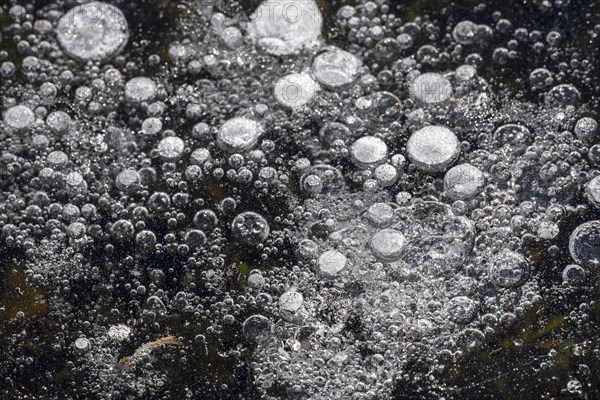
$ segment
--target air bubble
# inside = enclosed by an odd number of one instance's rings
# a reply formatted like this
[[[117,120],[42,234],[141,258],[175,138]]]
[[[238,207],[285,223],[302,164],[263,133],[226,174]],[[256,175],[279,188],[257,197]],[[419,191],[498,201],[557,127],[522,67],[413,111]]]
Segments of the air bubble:
[[[166,161],[176,161],[182,157],[184,152],[185,147],[185,143],[181,138],[173,136],[169,136],[161,140],[158,145],[158,152],[161,158]]]
[[[155,245],[156,245],[157,241],[156,235],[152,231],[146,230],[138,232],[135,238],[136,245],[142,250],[147,251],[154,249]]]
[[[449,300],[449,301],[446,305],[446,310],[453,321],[460,324],[466,324],[473,320],[476,315],[477,311],[477,307],[474,301],[467,297],[463,296],[458,296]]]
[[[578,226],[572,233],[569,240],[569,249],[572,259],[577,263],[584,266],[591,266],[595,268],[600,265],[600,221],[589,221]]]
[[[67,228],[67,233],[70,238],[75,239],[80,239],[85,236],[86,230],[87,230],[86,225],[80,222],[72,222]]]
[[[542,221],[538,226],[537,233],[538,237],[544,240],[551,240],[557,237],[560,231],[558,225],[553,222],[549,221]]]
[[[522,125],[518,124],[505,124],[496,129],[493,136],[495,142],[504,147],[509,151],[517,154],[525,150],[527,146],[533,139],[532,135],[529,129]]]
[[[218,222],[218,219],[216,215],[213,211],[208,209],[204,209],[196,213],[193,219],[195,225],[204,231],[210,231],[216,227]]]
[[[351,138],[352,134],[349,128],[345,125],[341,123],[337,122],[327,122],[322,127],[319,132],[319,138],[323,144],[327,146],[331,146],[338,140],[345,142]]]
[[[53,134],[54,133],[60,135],[67,133],[71,127],[72,123],[71,117],[66,113],[62,111],[54,111],[47,116],[46,120],[46,124]]]
[[[242,34],[238,28],[231,26],[225,28],[220,34],[221,38],[227,47],[234,49],[239,48],[243,43],[243,38]]]
[[[145,135],[149,135],[153,136],[156,135],[161,132],[161,131],[163,127],[162,121],[158,118],[154,117],[151,117],[144,120],[141,125],[142,131]]]
[[[3,118],[4,124],[8,127],[17,131],[23,131],[31,127],[35,121],[35,116],[32,110],[26,106],[22,105],[18,105],[12,107],[5,111]]]
[[[217,143],[220,148],[231,153],[242,152],[247,151],[255,147],[260,137],[264,132],[263,126],[259,123],[244,117],[236,117],[225,122],[220,128],[217,135]]]
[[[302,293],[301,293],[293,289],[287,291],[280,296],[279,301],[279,310],[283,318],[291,318],[300,310],[303,305],[304,299]]]
[[[370,222],[376,227],[381,228],[386,226],[390,223],[394,216],[394,209],[389,205],[385,203],[376,203],[369,207],[367,213],[367,217]]]
[[[138,172],[132,169],[127,169],[120,172],[117,176],[115,180],[116,185],[120,190],[127,191],[132,190],[138,187],[141,183],[141,178]]]
[[[472,80],[473,79],[477,76],[477,70],[474,66],[465,64],[458,67],[455,72],[455,75],[457,79],[463,82],[467,82]]]
[[[333,49],[320,54],[314,60],[311,69],[312,74],[318,82],[328,87],[334,88],[346,86],[354,82],[359,72],[361,66],[361,62],[355,55],[339,49]]]
[[[132,103],[136,103],[149,102],[155,98],[157,94],[157,87],[156,83],[152,80],[146,77],[135,77],[127,82],[125,86],[125,96],[126,100]]]
[[[250,340],[254,342],[260,343],[264,342],[269,339],[272,333],[272,325],[271,321],[267,318],[261,315],[253,315],[245,320],[242,327],[244,335]]]
[[[129,220],[121,219],[113,223],[110,230],[111,234],[115,240],[122,242],[133,239],[135,231],[133,224]]]
[[[170,205],[170,198],[168,194],[163,192],[154,192],[150,197],[147,202],[148,206],[155,211],[165,211],[169,209]]]
[[[383,229],[374,234],[370,242],[371,249],[375,257],[379,260],[389,262],[396,261],[401,258],[406,244],[406,239],[402,233],[394,229]]]
[[[341,191],[345,186],[343,175],[341,173],[337,168],[327,165],[316,165],[309,168],[302,176],[300,182],[301,189],[307,194],[315,195],[325,193],[331,193]]]
[[[477,24],[467,20],[465,20],[458,23],[454,28],[452,32],[453,39],[459,43],[463,45],[469,45],[473,43],[476,37],[477,28]]]
[[[460,151],[459,142],[456,136],[450,129],[440,126],[427,126],[413,133],[409,139],[406,148],[409,159],[421,170],[428,172],[436,172],[444,170],[455,161]]]
[[[488,273],[491,281],[496,285],[505,288],[512,288],[520,286],[525,282],[529,275],[529,266],[527,260],[521,255],[515,252],[508,250],[502,250],[502,251],[492,256],[488,261]]]
[[[531,72],[529,77],[529,81],[532,86],[536,88],[543,89],[547,87],[553,83],[553,78],[551,72],[545,68],[537,68]]]
[[[318,246],[313,240],[309,239],[302,239],[298,245],[297,249],[297,253],[302,259],[309,260],[315,258],[317,254],[318,250]]]
[[[61,151],[54,151],[47,155],[46,160],[49,166],[53,168],[59,168],[63,167],[68,163],[69,159],[66,153],[65,153]]]
[[[578,104],[581,97],[581,94],[577,88],[570,84],[563,84],[553,87],[548,94],[547,98],[550,104],[562,107],[571,106],[575,106]]]
[[[383,140],[373,136],[367,136],[359,139],[354,142],[351,147],[351,153],[354,163],[358,166],[364,168],[380,164],[387,158],[387,146]]]
[[[108,336],[111,340],[118,341],[123,341],[129,338],[131,334],[131,329],[126,325],[122,324],[119,324],[115,325],[111,325],[108,331]]]
[[[295,54],[304,49],[309,49],[318,45],[318,40],[322,30],[322,16],[316,2],[312,0],[295,1],[291,0],[283,0],[273,1],[269,0],[260,4],[256,10],[250,17],[250,22],[247,27],[248,33],[255,42],[269,53],[277,55]]]
[[[587,183],[585,188],[585,192],[589,202],[596,207],[600,207],[600,176],[597,176]]]
[[[454,200],[467,200],[473,198],[482,191],[485,185],[485,178],[482,171],[478,168],[470,164],[460,164],[449,169],[444,176],[444,188],[449,197]]]
[[[450,81],[441,74],[433,73],[425,73],[417,77],[410,86],[410,93],[411,97],[420,102],[427,105],[430,105],[442,103],[448,100],[453,95],[453,89]]]
[[[205,148],[201,148],[194,150],[190,156],[190,162],[191,164],[201,166],[208,162],[210,162],[212,159],[211,155],[209,150]]]
[[[379,185],[383,187],[387,187],[392,185],[397,182],[398,176],[398,171],[393,165],[389,164],[383,164],[376,167],[374,175],[376,180]]]
[[[298,109],[305,105],[309,104],[315,97],[319,89],[319,85],[306,73],[289,74],[276,82],[274,89],[274,95],[279,104],[285,107],[294,109]]]
[[[330,278],[334,278],[340,274],[346,267],[347,263],[347,259],[345,255],[340,252],[336,250],[328,250],[320,255],[318,262],[318,266],[319,274],[324,277]]]
[[[205,244],[207,239],[205,234],[203,231],[196,229],[191,229],[186,232],[184,239],[185,243],[193,249],[201,247]]]
[[[585,117],[580,119],[579,119],[575,125],[574,131],[578,138],[585,140],[591,140],[595,138],[598,130],[598,123],[593,118]]]
[[[580,266],[575,264],[572,264],[565,267],[562,273],[562,278],[564,283],[571,285],[578,285],[583,284],[586,280],[587,276],[585,269]]]
[[[80,353],[84,353],[90,350],[90,341],[86,338],[79,338],[77,339],[76,339],[73,345],[76,351]]]
[[[237,238],[250,245],[261,243],[268,237],[270,231],[269,224],[263,216],[254,212],[244,212],[235,217],[232,223],[232,231]]]
[[[77,6],[70,10],[59,20],[57,28],[57,38],[61,46],[67,55],[80,61],[97,60],[102,60],[113,57],[121,51],[126,45],[129,37],[128,26],[124,15],[117,7],[103,2],[91,2],[83,5]]]
[[[247,283],[249,288],[259,289],[263,287],[265,283],[265,278],[259,273],[251,273],[248,278],[248,279]]]

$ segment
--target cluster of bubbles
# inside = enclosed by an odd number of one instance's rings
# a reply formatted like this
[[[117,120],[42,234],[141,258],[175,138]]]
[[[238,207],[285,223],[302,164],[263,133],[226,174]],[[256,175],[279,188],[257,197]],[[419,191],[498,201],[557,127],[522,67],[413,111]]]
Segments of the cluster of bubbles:
[[[0,36],[0,248],[23,270],[27,287],[43,298],[44,317],[56,319],[50,329],[66,326],[51,350],[68,358],[65,368],[88,384],[79,389],[85,398],[150,398],[164,394],[170,378],[157,367],[164,352],[176,352],[180,364],[211,357],[250,367],[256,391],[266,398],[371,399],[386,397],[417,363],[428,373],[481,348],[489,335],[513,325],[524,312],[543,301],[538,246],[558,258],[560,240],[568,242],[568,259],[558,275],[563,287],[585,286],[600,264],[600,221],[585,218],[600,206],[598,122],[591,109],[599,104],[592,87],[594,56],[575,52],[562,31],[536,31],[478,6],[483,23],[451,18],[446,27],[424,15],[405,22],[387,1],[359,1],[335,11],[335,38],[327,37],[322,11],[314,0],[266,0],[249,13],[211,2],[183,1],[175,30],[165,37],[159,51],[137,34],[126,5],[101,2],[61,2],[36,9],[32,3],[1,8],[0,19],[11,21]],[[26,356],[22,325],[37,312],[0,308],[1,332],[15,331],[10,357],[0,363],[8,384],[1,394],[17,393],[22,383],[12,373]],[[515,78],[517,88],[510,88],[502,74],[531,53],[538,57]],[[190,397],[203,395],[211,364],[199,361],[202,380],[185,388]],[[216,399],[236,386],[222,381]],[[597,43],[599,24],[587,33]],[[0,269],[0,279],[8,275],[8,264]],[[151,342],[171,334],[179,339]],[[571,228],[565,221],[581,221]]]

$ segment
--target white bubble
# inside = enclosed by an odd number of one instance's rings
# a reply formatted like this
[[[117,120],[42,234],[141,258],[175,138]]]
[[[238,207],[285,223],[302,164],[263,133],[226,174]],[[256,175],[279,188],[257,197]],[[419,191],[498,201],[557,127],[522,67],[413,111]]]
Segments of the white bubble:
[[[282,106],[294,109],[297,109],[311,102],[315,97],[319,89],[319,85],[306,73],[294,73],[286,76],[278,80],[274,88],[274,94],[276,99]]]
[[[116,324],[118,325],[113,325],[109,328],[108,333],[108,337],[113,340],[118,341],[122,341],[128,339],[131,334],[131,329],[127,326],[123,324]]]
[[[401,258],[406,244],[406,239],[402,233],[394,229],[384,229],[375,233],[371,239],[370,244],[373,255],[380,260],[389,262],[396,261]]]
[[[597,176],[587,183],[585,190],[586,195],[590,204],[596,207],[600,207],[600,176]]]
[[[190,156],[190,163],[194,165],[198,165],[201,166],[208,162],[212,160],[212,157],[209,150],[205,148],[199,148],[195,150],[194,150]]]
[[[185,143],[181,138],[173,136],[169,136],[161,140],[158,145],[158,152],[161,158],[166,161],[175,161],[182,157],[185,147]]]
[[[162,122],[159,118],[153,117],[151,117],[144,120],[141,127],[142,128],[142,132],[147,135],[156,135],[162,130],[163,126]]]
[[[137,187],[141,184],[141,178],[138,172],[132,169],[125,169],[118,174],[115,180],[115,183],[118,189],[127,191],[133,189]]]
[[[68,132],[72,124],[72,120],[70,116],[66,113],[62,111],[54,111],[47,116],[46,120],[46,124],[53,133],[59,134],[63,134]]]
[[[408,158],[416,165],[418,169],[428,172],[438,172],[444,170],[455,161],[460,151],[459,142],[456,136],[450,129],[440,126],[427,126],[413,133],[409,139],[406,146]]]
[[[75,7],[70,10],[59,20],[57,28],[57,39],[66,54],[71,57],[82,61],[95,60],[103,60],[114,56],[120,52],[126,45],[129,37],[128,26],[124,15],[117,7],[103,2],[92,2]]]
[[[295,54],[302,50],[316,47],[319,43],[318,39],[322,31],[322,16],[315,0],[268,0],[261,3],[251,16],[247,29],[248,33],[252,40],[269,53],[277,55]]]
[[[248,278],[247,282],[248,286],[255,289],[259,289],[263,287],[265,283],[265,278],[259,273],[251,273]]]
[[[222,149],[232,153],[247,151],[256,146],[259,138],[264,132],[263,126],[259,123],[244,117],[235,117],[225,122],[220,128],[217,134],[217,144]]]
[[[450,81],[441,74],[433,73],[426,73],[418,76],[411,84],[409,91],[412,98],[424,104],[438,104],[446,101],[453,95],[453,89]]]
[[[191,52],[188,47],[179,43],[172,43],[169,47],[168,52],[169,58],[172,62],[177,63],[182,63],[188,60],[191,56]]]
[[[394,209],[389,205],[385,203],[374,203],[367,211],[367,219],[376,227],[383,227],[388,225],[394,216]]]
[[[395,196],[395,200],[397,204],[405,204],[409,202],[411,200],[412,196],[409,192],[401,191]]]
[[[314,60],[311,69],[312,74],[319,83],[332,88],[344,86],[353,83],[358,74],[362,64],[359,58],[348,52],[338,49],[333,49],[320,54]]]
[[[148,102],[152,100],[156,97],[157,93],[157,87],[156,83],[152,80],[146,77],[135,77],[128,81],[125,86],[125,96],[127,101],[134,103]]]
[[[454,200],[467,200],[474,197],[482,191],[485,185],[485,178],[482,171],[478,168],[470,164],[464,163],[450,168],[446,173],[444,179],[444,188],[449,197]]]
[[[242,34],[238,28],[231,26],[224,29],[220,34],[222,40],[229,48],[234,49],[240,47],[243,43],[243,38]]]
[[[587,117],[583,117],[577,121],[575,126],[574,131],[578,138],[585,140],[595,139],[598,129],[598,123],[593,118]]]
[[[340,252],[336,250],[329,250],[323,253],[322,253],[318,260],[318,268],[320,275],[325,277],[332,278],[336,277],[340,272],[344,270],[347,264],[347,259],[345,255]]]
[[[35,121],[35,116],[32,110],[26,106],[22,105],[18,105],[12,107],[5,111],[3,119],[5,125],[8,127],[18,131],[23,131],[30,127]]]
[[[477,75],[477,71],[475,67],[471,65],[466,64],[458,67],[455,72],[455,75],[458,80],[465,82],[472,80]]]
[[[73,239],[78,239],[82,238],[85,234],[87,229],[85,225],[86,224],[84,224],[80,222],[73,222],[68,226],[66,231],[69,237]]]
[[[83,353],[87,352],[90,348],[90,341],[86,338],[79,338],[77,339],[76,339],[73,345],[77,352]]]
[[[69,192],[74,194],[86,192],[87,188],[87,183],[79,172],[70,172],[65,179],[66,188]]]
[[[293,289],[291,289],[282,294],[279,299],[279,309],[282,316],[291,316],[297,312],[302,306],[304,301],[303,294]]]
[[[558,225],[551,221],[541,221],[538,226],[537,233],[538,237],[544,240],[551,240],[557,237],[560,230]]]
[[[49,166],[53,168],[59,168],[65,166],[68,162],[69,160],[67,154],[61,151],[57,150],[52,152],[48,155],[46,159]]]
[[[354,162],[357,166],[364,168],[382,163],[386,160],[388,154],[386,142],[374,136],[365,136],[355,141],[351,147],[351,155]]]
[[[375,169],[375,178],[380,186],[385,187],[393,185],[396,181],[398,177],[398,172],[394,166],[390,164],[382,164]]]

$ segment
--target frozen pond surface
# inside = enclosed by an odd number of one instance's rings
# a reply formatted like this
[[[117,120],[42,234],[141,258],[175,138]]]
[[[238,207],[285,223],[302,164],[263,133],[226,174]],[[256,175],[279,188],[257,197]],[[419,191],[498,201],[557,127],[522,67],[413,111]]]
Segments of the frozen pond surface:
[[[510,2],[250,0],[28,1],[5,0],[0,7],[0,350],[0,399],[299,399],[600,399],[600,137],[600,2],[592,0]]]

